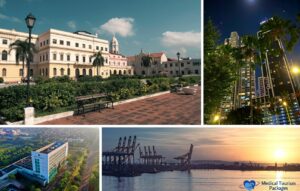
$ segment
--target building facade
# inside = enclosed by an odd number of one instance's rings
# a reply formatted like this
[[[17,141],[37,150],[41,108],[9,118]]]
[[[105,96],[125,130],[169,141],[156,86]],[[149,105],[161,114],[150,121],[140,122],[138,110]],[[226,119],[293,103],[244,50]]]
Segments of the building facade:
[[[251,67],[249,63],[248,62],[245,66],[240,68],[238,72],[238,78],[234,83],[231,88],[231,94],[227,96],[225,96],[222,102],[220,107],[221,119],[226,119],[227,114],[232,110],[248,106],[250,106],[250,101],[251,99],[255,99],[256,95],[256,83],[255,70],[251,69]],[[228,45],[234,48],[239,48],[243,46],[242,40],[240,38],[237,32],[231,32],[231,33],[230,37],[224,40],[224,45]]]
[[[34,173],[44,178],[45,178],[48,183],[53,179],[58,172],[59,166],[67,159],[68,153],[68,142],[55,142],[46,146],[35,151],[31,152],[32,165],[32,169]]]
[[[168,76],[178,76],[179,74],[184,75],[200,75],[200,59],[184,58],[183,58],[179,60],[179,61],[175,59],[168,59],[168,61],[162,63],[161,73]]]
[[[168,59],[165,53],[164,52],[152,53],[144,53],[142,50],[139,54],[132,56],[127,57],[128,61],[128,65],[132,66],[134,69],[134,74],[137,75],[141,75],[152,76],[159,75],[162,71],[162,65],[163,63],[168,61]],[[143,66],[142,61],[143,56],[149,56],[152,58],[152,62],[149,67],[147,67]]]
[[[109,75],[133,75],[133,67],[128,65],[127,61],[127,57],[121,54],[120,51],[119,43],[115,36],[114,35],[112,39],[110,42],[110,47],[109,60],[109,64],[110,68],[109,71]]]
[[[0,77],[2,77],[3,78],[5,82],[14,82],[21,81],[22,76],[27,76],[26,64],[26,60],[25,63],[25,70],[23,70],[23,65],[22,61],[17,62],[16,57],[16,52],[13,48],[11,51],[9,45],[13,43],[17,40],[25,41],[28,37],[28,33],[18,32],[14,30],[10,30],[0,29]],[[37,35],[32,35],[32,43],[36,44],[38,37]],[[33,74],[33,69],[32,72]]]
[[[273,39],[270,49],[264,53],[264,62],[262,65],[262,77],[267,78],[269,84],[265,84],[265,88],[261,88],[266,90],[266,95],[264,101],[260,104],[264,106],[266,111],[264,111],[266,118],[272,118],[268,122],[268,124],[300,124],[300,113],[299,102],[296,96],[296,89],[294,76],[291,73],[290,64],[288,59],[286,55],[284,46],[281,40],[277,39]],[[263,38],[269,31],[265,32],[259,31],[258,38]],[[267,20],[260,23],[262,25],[272,20],[273,18]],[[282,54],[277,53],[282,51]]]
[[[34,55],[33,63],[31,63],[31,72],[33,77],[42,76],[48,78],[60,76],[68,76],[74,79],[84,75],[95,76],[98,74],[105,78],[106,78],[117,71],[117,74],[124,74],[129,75],[133,73],[132,67],[127,66],[127,60],[125,56],[119,54],[119,45],[117,40],[114,36],[111,42],[103,39],[99,39],[97,35],[93,35],[84,31],[78,31],[74,33],[53,29],[49,29],[49,30],[39,35],[33,35],[33,39],[32,41],[36,46],[37,51]],[[28,38],[28,34],[9,30],[0,29],[0,49],[1,53],[0,66],[0,75],[4,80],[6,82],[20,82],[23,75],[22,67],[21,63],[17,64],[14,49],[10,52],[9,45],[18,39],[25,40]],[[93,65],[93,54],[100,51],[104,59],[104,66],[99,67],[99,71],[97,73],[97,67]],[[24,76],[27,75],[25,69]]]
[[[128,59],[128,64],[134,68],[134,73],[137,75],[153,76],[157,75],[172,76],[178,76],[179,74],[184,75],[200,75],[200,59],[185,58],[177,59],[172,59],[167,57],[167,55],[163,52],[153,53],[149,53],[147,54],[142,52],[141,50],[140,54],[133,56],[129,56]],[[144,66],[143,67],[142,60],[143,56],[147,56],[151,57],[152,61],[148,68]]]

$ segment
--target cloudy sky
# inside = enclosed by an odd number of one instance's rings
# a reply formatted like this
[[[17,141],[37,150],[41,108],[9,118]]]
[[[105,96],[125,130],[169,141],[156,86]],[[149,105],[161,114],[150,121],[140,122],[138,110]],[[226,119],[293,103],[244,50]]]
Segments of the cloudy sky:
[[[24,19],[29,12],[37,17],[37,22],[33,32],[39,34],[51,28],[72,32],[79,30],[84,30],[98,34],[100,38],[110,40],[114,33],[118,39],[120,44],[121,52],[126,55],[133,55],[139,53],[141,48],[146,52],[154,52],[165,51],[169,57],[176,57],[176,52],[181,52],[183,56],[187,56],[200,58],[200,0],[142,0],[116,0],[112,1],[104,0],[42,0],[0,0],[0,22],[1,28],[10,29],[15,29],[19,31],[27,31]]]
[[[138,141],[142,146],[147,145],[155,145],[158,153],[167,157],[168,160],[187,152],[190,144],[194,144],[193,160],[215,160],[238,161],[247,161],[266,162],[270,163],[277,162],[281,163],[286,162],[300,163],[300,155],[298,151],[300,150],[299,140],[300,136],[300,129],[291,128],[287,129],[281,128],[237,128],[233,129],[200,128],[149,128],[121,128],[111,129],[103,129],[103,150],[106,151],[111,149],[117,146],[119,137],[130,136],[136,135]]]

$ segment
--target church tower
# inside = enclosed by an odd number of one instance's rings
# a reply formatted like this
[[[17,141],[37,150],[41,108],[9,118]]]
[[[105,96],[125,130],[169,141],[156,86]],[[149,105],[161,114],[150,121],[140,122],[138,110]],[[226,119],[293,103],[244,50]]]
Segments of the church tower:
[[[116,39],[115,35],[114,35],[110,43],[110,52],[114,54],[119,54],[119,44],[117,39]]]

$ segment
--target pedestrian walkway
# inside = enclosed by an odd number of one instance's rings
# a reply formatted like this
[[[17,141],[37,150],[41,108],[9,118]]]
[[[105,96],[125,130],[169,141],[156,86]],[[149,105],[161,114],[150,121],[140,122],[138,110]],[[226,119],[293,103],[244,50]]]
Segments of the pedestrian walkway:
[[[198,87],[196,95],[180,95],[173,93],[169,93],[157,96],[115,106],[115,109],[105,109],[100,112],[96,112],[86,113],[85,115],[73,116],[68,117],[55,120],[44,123],[42,124],[53,125],[86,125],[105,124],[109,125],[120,124],[126,125],[145,124],[177,124],[196,125],[200,124],[200,88]]]

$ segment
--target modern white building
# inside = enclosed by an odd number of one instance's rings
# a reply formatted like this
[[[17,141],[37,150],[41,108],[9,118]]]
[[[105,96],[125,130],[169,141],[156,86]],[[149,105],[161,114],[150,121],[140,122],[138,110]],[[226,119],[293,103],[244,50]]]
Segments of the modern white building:
[[[54,178],[57,173],[60,166],[67,158],[68,154],[68,142],[55,142],[46,146],[35,151],[31,152],[32,165],[32,169],[34,173],[40,176],[45,179],[48,183]]]

